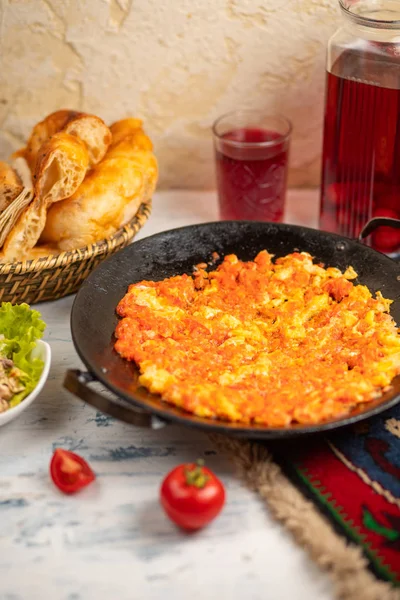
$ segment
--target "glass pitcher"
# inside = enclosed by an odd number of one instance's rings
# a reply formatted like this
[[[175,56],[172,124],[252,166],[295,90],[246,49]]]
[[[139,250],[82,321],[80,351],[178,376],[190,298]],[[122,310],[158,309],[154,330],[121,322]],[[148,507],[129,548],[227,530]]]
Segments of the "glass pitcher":
[[[344,25],[330,39],[328,47],[320,215],[319,228],[350,237],[357,237],[365,224],[372,218],[379,217],[400,218],[400,0],[339,0]],[[400,230],[383,226],[376,229],[370,237],[368,243],[381,252],[397,257],[400,253]]]

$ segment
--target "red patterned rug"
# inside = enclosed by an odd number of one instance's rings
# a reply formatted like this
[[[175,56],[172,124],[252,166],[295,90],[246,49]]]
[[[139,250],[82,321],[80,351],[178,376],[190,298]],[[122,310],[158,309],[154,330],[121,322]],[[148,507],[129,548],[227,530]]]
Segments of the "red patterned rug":
[[[295,453],[277,451],[275,458],[289,479],[298,486],[306,496],[313,500],[339,533],[362,548],[372,572],[381,579],[400,585],[400,406],[379,416],[321,440],[299,446]]]
[[[400,600],[400,405],[378,416],[324,437],[312,437],[289,443],[285,442],[270,444],[244,442],[221,436],[211,436],[218,447],[230,456],[243,480],[263,497],[272,515],[282,522],[311,557],[331,575],[337,598],[349,600]]]

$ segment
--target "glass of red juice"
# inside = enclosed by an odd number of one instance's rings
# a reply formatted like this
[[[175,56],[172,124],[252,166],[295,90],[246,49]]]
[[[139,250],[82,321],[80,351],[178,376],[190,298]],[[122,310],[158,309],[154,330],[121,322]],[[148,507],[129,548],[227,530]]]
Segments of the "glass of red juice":
[[[250,110],[238,110],[222,116],[213,124],[213,132],[216,162],[217,189],[218,193],[220,218],[224,220],[251,220],[279,222],[283,220],[285,203],[290,138],[292,126],[289,120],[279,115],[270,115],[262,111]]]

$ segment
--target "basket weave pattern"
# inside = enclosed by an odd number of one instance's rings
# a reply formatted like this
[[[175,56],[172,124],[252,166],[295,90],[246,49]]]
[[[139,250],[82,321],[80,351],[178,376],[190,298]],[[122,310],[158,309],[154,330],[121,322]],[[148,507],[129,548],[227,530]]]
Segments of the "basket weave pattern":
[[[110,237],[80,249],[63,252],[57,255],[22,262],[0,264],[0,302],[10,302],[14,304],[25,302],[29,304],[53,300],[75,293],[86,278],[95,267],[106,258],[126,246],[135,236],[149,217],[151,210],[151,200],[141,204],[134,218],[127,224]]]

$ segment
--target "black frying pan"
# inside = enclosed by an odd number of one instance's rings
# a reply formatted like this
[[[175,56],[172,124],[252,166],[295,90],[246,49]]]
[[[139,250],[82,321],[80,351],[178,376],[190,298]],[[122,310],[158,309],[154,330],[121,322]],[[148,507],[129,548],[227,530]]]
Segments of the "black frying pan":
[[[137,382],[138,372],[134,365],[123,360],[113,349],[113,333],[117,324],[116,306],[127,290],[129,284],[143,280],[159,280],[182,273],[192,273],[194,264],[209,261],[215,250],[222,257],[229,253],[236,253],[241,260],[252,260],[260,250],[266,249],[278,257],[294,251],[307,251],[319,261],[343,270],[351,264],[359,275],[358,282],[367,285],[372,292],[380,290],[385,297],[394,300],[391,311],[396,322],[400,324],[400,267],[394,261],[359,242],[336,235],[298,226],[283,224],[232,221],[208,223],[175,229],[154,235],[134,243],[107,259],[89,276],[80,289],[74,301],[71,317],[72,337],[76,350],[89,372],[73,370],[67,371],[64,386],[82,399],[104,412],[129,423],[156,428],[168,422],[175,422],[208,430],[251,438],[285,438],[337,428],[376,414],[394,405],[400,398],[400,376],[394,380],[392,390],[380,398],[346,417],[311,426],[295,425],[285,428],[267,428],[262,426],[238,424],[197,417],[165,403],[139,386]],[[99,381],[118,397],[114,399],[100,394],[88,384]]]

